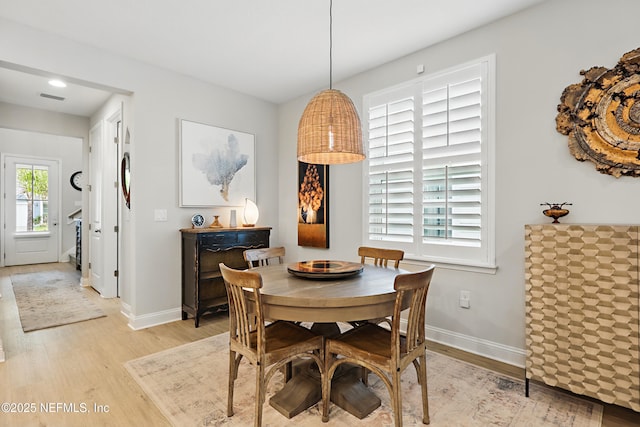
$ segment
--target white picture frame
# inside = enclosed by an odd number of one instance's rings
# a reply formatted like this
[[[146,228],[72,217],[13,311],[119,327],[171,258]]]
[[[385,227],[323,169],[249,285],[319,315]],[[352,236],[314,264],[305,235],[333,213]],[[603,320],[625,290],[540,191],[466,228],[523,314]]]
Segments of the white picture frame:
[[[256,201],[255,144],[255,136],[248,133],[186,120],[179,119],[179,145],[180,207],[207,207],[244,206],[245,198]]]

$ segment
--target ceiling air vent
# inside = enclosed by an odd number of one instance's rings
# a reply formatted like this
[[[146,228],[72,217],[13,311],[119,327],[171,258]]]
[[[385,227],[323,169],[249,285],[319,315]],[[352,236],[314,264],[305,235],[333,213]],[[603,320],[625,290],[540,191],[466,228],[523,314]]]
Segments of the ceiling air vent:
[[[59,101],[63,101],[66,99],[63,97],[57,96],[49,94],[43,93],[41,93],[40,96],[42,97],[51,99]]]

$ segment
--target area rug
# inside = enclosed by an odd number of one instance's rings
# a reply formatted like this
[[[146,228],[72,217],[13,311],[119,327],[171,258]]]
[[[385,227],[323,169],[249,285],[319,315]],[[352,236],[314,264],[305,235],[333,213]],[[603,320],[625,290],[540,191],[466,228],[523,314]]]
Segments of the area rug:
[[[51,271],[33,273],[18,274],[10,276],[12,283],[23,331],[27,332],[69,324],[97,318],[104,317],[105,313],[84,295],[85,290],[79,285],[80,277],[77,272]]]
[[[529,426],[596,427],[601,425],[603,406],[532,383],[529,398],[525,398],[523,381],[505,377],[488,370],[430,351],[427,360],[431,426]],[[126,362],[125,367],[160,410],[174,426],[247,426],[253,424],[255,383],[255,369],[246,362],[242,361],[236,386],[233,417],[226,417],[228,369],[228,334],[222,334]],[[287,419],[266,403],[263,414],[263,426],[365,426],[392,426],[393,419],[385,386],[376,376],[370,375],[369,385],[383,402],[380,407],[361,420],[332,404],[329,423],[321,423],[321,402],[291,419]],[[403,422],[405,426],[421,426],[421,394],[413,367],[409,367],[402,376]],[[282,387],[282,375],[276,373],[268,389],[267,398]]]

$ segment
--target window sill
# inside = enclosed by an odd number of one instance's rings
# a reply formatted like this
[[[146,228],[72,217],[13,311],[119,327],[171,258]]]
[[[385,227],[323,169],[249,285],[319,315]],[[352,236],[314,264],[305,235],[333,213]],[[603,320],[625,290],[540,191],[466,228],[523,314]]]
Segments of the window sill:
[[[467,264],[452,262],[437,261],[425,259],[421,259],[416,257],[406,257],[401,263],[423,267],[433,264],[438,268],[444,269],[455,270],[470,272],[488,274],[496,274],[498,267],[497,265],[483,264]]]

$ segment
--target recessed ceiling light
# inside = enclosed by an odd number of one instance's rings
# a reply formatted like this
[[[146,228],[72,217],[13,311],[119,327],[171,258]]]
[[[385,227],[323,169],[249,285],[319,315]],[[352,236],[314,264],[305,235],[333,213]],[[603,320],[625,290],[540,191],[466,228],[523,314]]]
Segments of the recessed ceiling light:
[[[56,79],[53,79],[48,82],[51,86],[63,88],[67,86],[66,83],[60,80]]]

